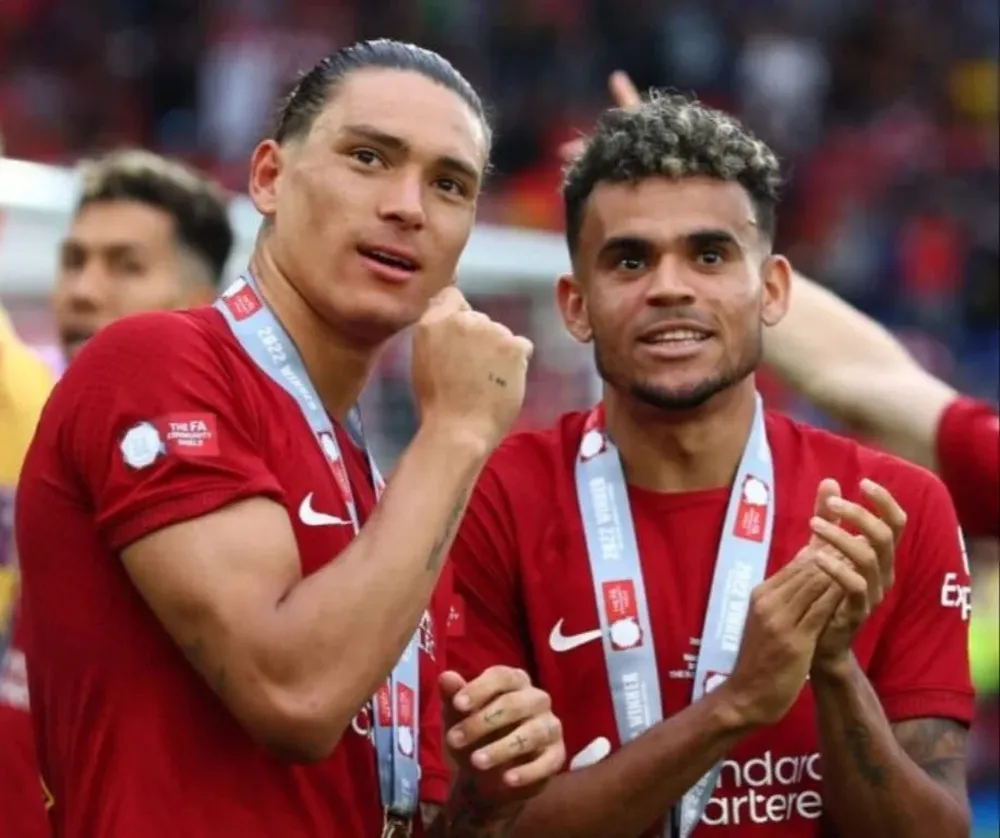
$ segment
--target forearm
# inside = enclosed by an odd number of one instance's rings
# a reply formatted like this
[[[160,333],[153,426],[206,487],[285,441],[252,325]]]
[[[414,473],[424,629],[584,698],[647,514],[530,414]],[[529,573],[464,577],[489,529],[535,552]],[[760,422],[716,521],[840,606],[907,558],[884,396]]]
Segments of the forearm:
[[[796,274],[788,315],[777,325],[767,331],[764,344],[766,361],[789,385],[819,407],[898,454],[929,467],[933,466],[934,437],[941,414],[956,395],[954,389],[922,368],[902,344],[884,326],[805,277]]]
[[[443,807],[422,807],[424,813],[433,808],[433,818],[425,817],[425,825],[430,824],[425,830],[425,838],[512,838],[516,823],[523,809],[523,803],[514,803],[498,808],[479,794],[473,777],[468,776],[460,779],[455,785],[449,800]]]
[[[811,680],[815,699],[821,744],[825,811],[840,835],[855,838],[965,838],[968,833],[968,816],[961,803],[911,759],[897,741],[871,685],[852,657],[849,663],[831,672],[814,672]]]
[[[660,820],[703,775],[717,763],[750,729],[742,725],[728,701],[724,686],[662,722],[597,765],[555,777],[540,795],[529,802],[516,822],[512,834],[518,838],[556,834],[562,838],[635,838]]]
[[[284,672],[316,701],[351,717],[383,681],[400,656],[425,611],[471,491],[488,453],[485,446],[471,439],[465,441],[442,428],[423,427],[403,455],[375,511],[350,546],[323,569],[299,581],[277,608],[274,624],[273,669]]]

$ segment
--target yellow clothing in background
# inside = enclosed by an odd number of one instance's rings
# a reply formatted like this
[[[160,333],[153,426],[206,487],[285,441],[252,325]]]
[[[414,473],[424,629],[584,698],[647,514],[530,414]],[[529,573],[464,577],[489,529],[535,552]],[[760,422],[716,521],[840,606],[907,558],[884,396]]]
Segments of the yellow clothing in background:
[[[11,615],[16,583],[16,572],[13,560],[13,492],[27,448],[30,442],[41,410],[53,385],[54,375],[47,365],[18,339],[4,311],[0,307],[0,649]]]

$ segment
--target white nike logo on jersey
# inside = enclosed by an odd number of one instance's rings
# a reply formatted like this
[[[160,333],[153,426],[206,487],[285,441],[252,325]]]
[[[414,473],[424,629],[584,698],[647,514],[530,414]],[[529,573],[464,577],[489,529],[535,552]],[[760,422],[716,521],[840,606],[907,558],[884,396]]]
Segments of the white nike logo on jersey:
[[[562,633],[563,619],[560,619],[555,625],[550,633],[549,642],[551,649],[558,653],[567,652],[583,645],[601,639],[602,631],[597,629],[579,634],[567,636]]]
[[[569,770],[577,770],[589,767],[596,764],[608,756],[611,752],[611,743],[606,737],[598,737],[593,740],[570,759]]]
[[[299,515],[301,522],[307,526],[313,527],[339,525],[346,525],[350,523],[349,521],[329,514],[318,512],[313,508],[312,503],[314,493],[310,492],[302,501],[299,508]]]

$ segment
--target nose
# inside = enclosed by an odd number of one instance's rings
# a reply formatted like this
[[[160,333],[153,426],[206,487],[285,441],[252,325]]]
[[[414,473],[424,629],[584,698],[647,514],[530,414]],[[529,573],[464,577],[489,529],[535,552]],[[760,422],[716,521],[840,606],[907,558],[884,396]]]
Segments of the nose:
[[[108,279],[105,271],[97,263],[97,259],[91,258],[81,267],[65,271],[60,282],[67,307],[74,312],[85,313],[92,313],[101,310],[107,295],[107,285]]]
[[[654,270],[650,271],[646,295],[648,305],[660,307],[667,306],[690,305],[694,303],[696,298],[692,287],[688,280],[688,276],[683,261],[668,255],[660,259]]]
[[[420,172],[406,167],[399,170],[395,177],[387,179],[379,207],[379,218],[407,229],[419,229],[424,226],[426,219],[424,203],[424,180]]]

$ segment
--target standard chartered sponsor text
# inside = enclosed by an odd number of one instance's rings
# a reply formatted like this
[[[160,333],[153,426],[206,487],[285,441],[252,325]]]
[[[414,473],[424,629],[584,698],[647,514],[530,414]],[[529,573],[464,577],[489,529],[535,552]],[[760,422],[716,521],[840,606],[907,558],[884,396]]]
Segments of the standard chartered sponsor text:
[[[823,808],[821,793],[813,788],[802,788],[822,782],[818,754],[775,757],[771,750],[760,756],[743,761],[727,760],[723,762],[714,796],[710,799],[702,816],[702,823],[708,826],[735,826],[787,822],[797,818],[815,820],[821,817]]]

